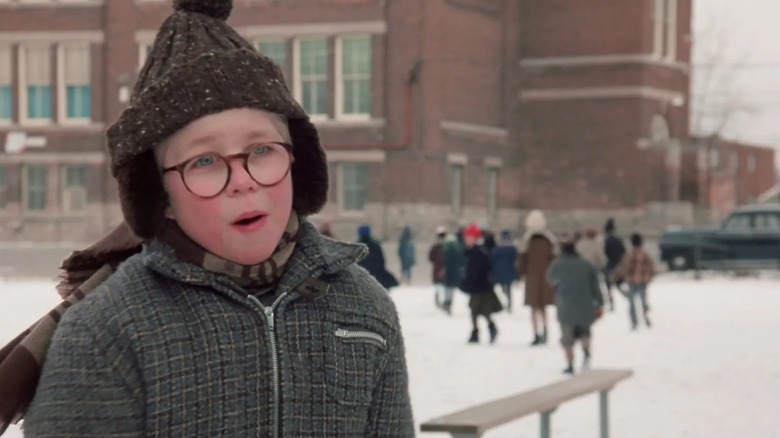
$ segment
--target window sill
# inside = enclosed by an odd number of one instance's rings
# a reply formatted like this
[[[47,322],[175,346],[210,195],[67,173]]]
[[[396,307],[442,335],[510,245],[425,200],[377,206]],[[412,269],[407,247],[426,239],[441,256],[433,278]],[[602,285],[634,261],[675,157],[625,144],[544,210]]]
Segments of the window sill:
[[[19,123],[14,123],[6,124],[0,121],[0,127],[9,128],[12,130],[40,130],[44,131],[63,130],[72,130],[103,131],[106,125],[102,122],[89,121],[87,122],[76,122],[72,121],[57,123],[52,122],[46,123],[24,121]]]
[[[337,119],[328,119],[320,121],[312,120],[319,128],[336,128],[359,127],[364,128],[368,127],[373,128],[384,128],[386,123],[384,118],[341,118]]]

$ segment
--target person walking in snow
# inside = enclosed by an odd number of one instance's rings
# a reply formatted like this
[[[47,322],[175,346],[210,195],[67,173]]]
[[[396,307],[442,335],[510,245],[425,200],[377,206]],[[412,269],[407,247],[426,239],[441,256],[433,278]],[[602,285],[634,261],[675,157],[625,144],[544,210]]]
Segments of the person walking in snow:
[[[512,233],[508,230],[503,230],[500,235],[500,244],[493,249],[490,254],[491,260],[491,277],[492,283],[499,284],[507,300],[506,310],[511,314],[512,308],[512,284],[515,280],[517,276],[517,269],[518,251],[513,242],[512,237]]]
[[[547,272],[547,277],[555,292],[555,303],[562,336],[561,340],[568,366],[564,369],[564,373],[574,374],[574,344],[579,341],[583,352],[583,369],[587,369],[591,357],[592,327],[593,322],[603,314],[603,308],[604,300],[599,283],[598,272],[592,264],[585,260],[577,253],[573,238],[564,235],[561,239],[561,254],[550,266]]]
[[[640,234],[634,233],[631,237],[632,248],[623,258],[614,273],[615,279],[619,279],[625,281],[628,285],[627,297],[629,301],[629,314],[632,330],[636,329],[638,325],[638,321],[636,309],[636,301],[639,300],[642,308],[645,325],[649,328],[651,324],[649,313],[650,308],[648,303],[647,292],[648,286],[655,274],[655,265],[651,257],[643,248],[643,239]]]
[[[616,235],[616,228],[614,219],[609,218],[605,225],[604,232],[605,230],[604,250],[607,260],[606,267],[604,271],[605,282],[611,312],[614,310],[614,299],[612,291],[613,286],[619,290],[621,289],[622,279],[615,283],[615,278],[614,271],[623,259],[626,251],[625,247],[621,238]]]
[[[459,288],[463,279],[466,261],[465,248],[460,242],[455,234],[450,233],[445,236],[445,241],[443,245],[444,271],[444,297],[441,309],[451,316],[455,290]]]
[[[554,304],[554,297],[553,290],[546,277],[547,269],[559,251],[556,237],[547,229],[546,218],[540,210],[532,210],[526,218],[525,223],[526,230],[520,245],[519,268],[519,273],[525,280],[525,305],[531,308],[531,319],[534,337],[531,345],[535,346],[547,343],[548,325],[546,307]]]
[[[436,240],[429,250],[428,255],[428,259],[431,264],[432,270],[432,281],[434,285],[435,303],[437,308],[443,308],[445,293],[445,275],[446,271],[445,266],[444,245],[447,232],[445,227],[439,226],[436,230]]]
[[[356,263],[364,268],[388,291],[393,288],[399,286],[398,281],[393,274],[386,269],[386,264],[383,250],[380,243],[372,236],[372,227],[366,223],[358,227],[358,242],[366,245],[368,251],[365,257]]]
[[[461,290],[469,295],[469,305],[471,313],[472,331],[468,343],[479,343],[478,317],[482,316],[488,323],[489,337],[491,344],[495,342],[498,332],[496,325],[492,319],[491,315],[502,310],[502,306],[493,290],[493,286],[489,280],[490,266],[490,260],[486,250],[480,243],[482,236],[481,230],[475,223],[465,229],[463,234],[466,247],[466,264],[465,275],[461,283]]]
[[[411,228],[412,227],[406,226],[403,229],[398,245],[398,253],[402,274],[402,281],[407,285],[411,284],[412,269],[416,264],[416,251]]]

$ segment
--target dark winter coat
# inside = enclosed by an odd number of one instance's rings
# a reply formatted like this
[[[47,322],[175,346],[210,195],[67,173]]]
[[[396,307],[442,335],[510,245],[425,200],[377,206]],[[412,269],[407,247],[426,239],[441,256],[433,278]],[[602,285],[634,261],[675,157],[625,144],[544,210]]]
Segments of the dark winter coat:
[[[451,241],[446,241],[443,246],[443,250],[445,269],[444,283],[446,287],[459,288],[464,275],[465,263],[465,250],[461,243],[455,239]]]
[[[525,279],[525,305],[535,308],[540,308],[545,306],[554,304],[554,297],[553,290],[547,279],[546,272],[554,258],[555,251],[552,242],[547,238],[540,234],[535,234],[529,240],[527,246],[527,250],[520,255],[520,272]]]
[[[434,244],[429,251],[428,258],[432,266],[432,282],[435,284],[443,284],[445,280],[446,267],[445,266],[445,260],[443,250],[443,242],[440,241]]]
[[[626,252],[626,249],[621,239],[615,235],[609,234],[604,241],[604,250],[607,260],[607,270],[611,271],[619,265],[623,258]]]
[[[489,293],[493,293],[493,286],[489,280],[490,266],[490,259],[488,253],[482,246],[477,245],[466,250],[465,255],[466,261],[464,277],[461,282],[460,288],[463,292],[473,295]]]
[[[547,272],[548,281],[554,286],[555,302],[558,320],[563,325],[587,327],[592,324],[595,319],[595,311],[603,305],[603,298],[598,279],[598,274],[595,268],[589,263],[576,254],[564,253],[551,264]]]
[[[399,285],[397,280],[386,268],[385,260],[383,250],[379,242],[369,236],[361,237],[359,241],[368,247],[368,255],[357,263],[367,270],[384,288],[389,289]]]
[[[275,302],[267,307],[227,277],[180,261],[169,247],[156,241],[146,245],[141,253],[129,258],[96,291],[64,313],[47,354],[37,392],[24,422],[25,436],[84,436],[331,437],[411,437],[415,434],[410,403],[402,334],[394,303],[374,279],[354,263],[367,251],[361,246],[324,239],[312,224],[302,223],[298,242],[275,292]]]
[[[513,245],[501,245],[493,249],[490,255],[491,265],[491,279],[494,283],[501,284],[511,283],[516,279],[517,275],[518,249]]]

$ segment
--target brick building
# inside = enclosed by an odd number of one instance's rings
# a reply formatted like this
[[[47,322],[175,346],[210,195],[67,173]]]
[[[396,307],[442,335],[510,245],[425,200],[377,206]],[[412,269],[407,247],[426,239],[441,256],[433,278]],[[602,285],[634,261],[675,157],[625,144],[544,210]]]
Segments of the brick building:
[[[777,172],[775,166],[775,150],[771,148],[744,144],[715,137],[707,139],[695,138],[688,144],[683,153],[682,167],[684,176],[681,185],[682,199],[691,202],[711,207],[713,219],[726,217],[735,207],[761,201],[765,198],[774,196],[769,192],[777,186]]]
[[[337,235],[350,239],[358,223],[372,222],[382,236],[395,238],[400,227],[408,223],[428,234],[436,225],[478,220],[500,227],[518,228],[525,210],[536,208],[561,211],[594,211],[590,216],[642,217],[644,204],[680,200],[681,145],[687,137],[691,0],[588,1],[558,0],[235,0],[230,24],[283,66],[290,88],[318,125],[332,170],[330,202],[317,219],[333,221]],[[162,20],[170,13],[170,0],[0,0],[0,141],[7,147],[0,154],[0,240],[83,240],[97,237],[120,220],[115,188],[107,169],[103,133],[126,105],[127,95]]]

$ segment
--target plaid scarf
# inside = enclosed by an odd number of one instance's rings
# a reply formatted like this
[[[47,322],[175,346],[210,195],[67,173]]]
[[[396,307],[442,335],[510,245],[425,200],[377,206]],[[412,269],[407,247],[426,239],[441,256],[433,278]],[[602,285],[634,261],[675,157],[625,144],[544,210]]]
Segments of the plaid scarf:
[[[64,271],[57,289],[64,301],[11,341],[0,350],[0,436],[10,424],[18,422],[23,416],[34,396],[47,350],[58,323],[67,309],[82,300],[108,278],[122,261],[141,250],[143,241],[134,235],[127,224],[123,223],[108,235],[87,249],[75,252],[63,262],[61,267]],[[242,287],[257,288],[268,288],[273,286],[281,277],[297,241],[300,222],[297,213],[293,211],[280,241],[270,258],[256,265],[247,266],[228,261],[208,252],[188,237],[174,221],[168,221],[160,238],[171,247],[183,261],[201,266],[207,270],[229,276]]]

